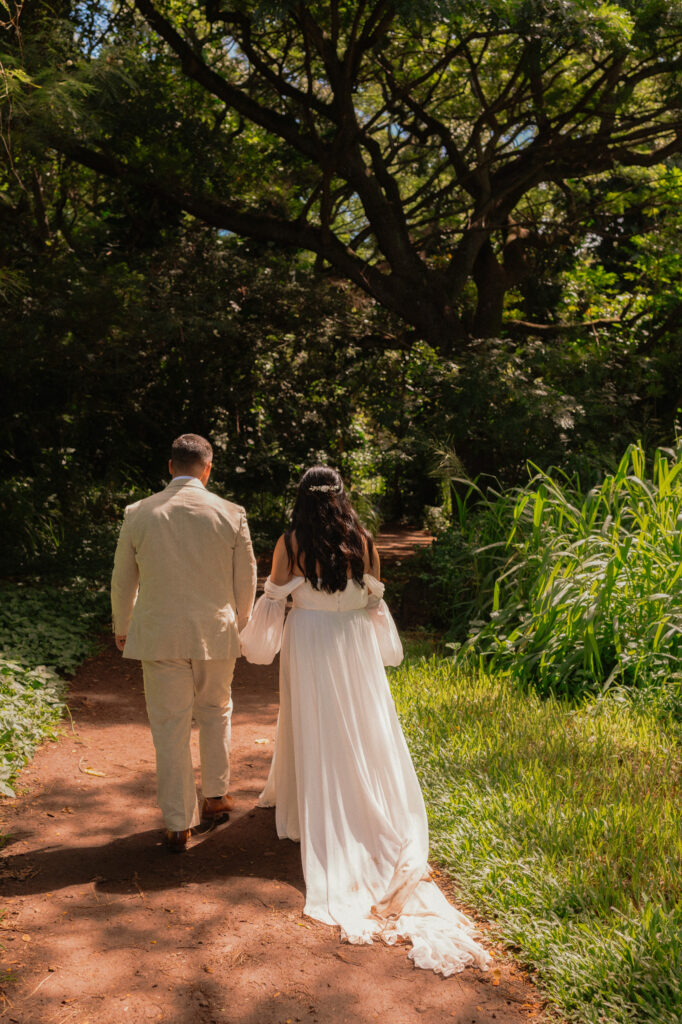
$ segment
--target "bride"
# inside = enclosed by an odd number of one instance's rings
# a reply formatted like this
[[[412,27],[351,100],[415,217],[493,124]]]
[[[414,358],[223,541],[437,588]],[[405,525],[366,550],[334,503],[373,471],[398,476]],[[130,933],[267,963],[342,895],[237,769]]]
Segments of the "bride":
[[[270,663],[280,647],[280,707],[273,760],[260,806],[276,806],[277,836],[300,842],[306,889],[305,913],[318,921],[340,926],[342,939],[354,943],[409,941],[412,946],[409,955],[416,965],[448,976],[471,964],[486,969],[490,956],[473,938],[473,924],[449,904],[429,875],[427,818],[422,794],[397,717],[383,665],[402,661],[402,648],[379,583],[379,557],[369,534],[360,524],[335,469],[315,465],[301,479],[289,529],[276,543],[271,574],[248,626],[241,632],[242,651],[250,662]],[[285,605],[290,595],[294,604],[284,627]]]

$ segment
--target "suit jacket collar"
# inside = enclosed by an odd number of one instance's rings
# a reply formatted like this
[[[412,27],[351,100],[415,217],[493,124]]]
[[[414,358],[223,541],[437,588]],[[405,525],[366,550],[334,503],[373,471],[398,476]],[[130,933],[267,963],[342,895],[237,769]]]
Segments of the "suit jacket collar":
[[[201,489],[205,489],[199,478],[193,477],[192,478],[172,479],[170,483],[168,484],[166,489],[179,489],[185,486],[194,487],[200,487]]]

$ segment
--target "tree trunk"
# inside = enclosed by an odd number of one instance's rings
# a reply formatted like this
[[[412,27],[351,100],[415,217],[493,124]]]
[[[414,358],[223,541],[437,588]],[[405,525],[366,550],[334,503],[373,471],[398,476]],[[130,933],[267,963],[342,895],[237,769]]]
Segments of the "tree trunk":
[[[472,329],[473,336],[479,338],[499,337],[502,329],[504,300],[507,289],[507,276],[503,267],[498,261],[489,239],[483,245],[474,264],[473,276],[477,291],[477,304]]]

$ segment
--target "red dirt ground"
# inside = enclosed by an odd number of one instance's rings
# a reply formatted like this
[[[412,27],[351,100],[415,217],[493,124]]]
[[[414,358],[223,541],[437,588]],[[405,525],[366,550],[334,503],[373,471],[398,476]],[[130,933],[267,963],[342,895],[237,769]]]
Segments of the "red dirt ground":
[[[496,964],[487,974],[471,969],[447,980],[412,967],[404,948],[341,946],[336,930],[303,918],[304,889],[298,844],[276,839],[273,811],[255,807],[269,767],[278,705],[276,665],[256,668],[240,659],[235,676],[231,789],[237,804],[230,823],[193,839],[186,855],[170,856],[161,845],[161,819],[155,803],[154,754],[146,719],[139,663],[123,660],[106,637],[101,653],[85,662],[71,683],[69,701],[72,718],[57,743],[45,744],[18,779],[18,799],[0,802],[0,831],[9,835],[0,866],[5,913],[0,922],[3,969],[11,973],[0,1007],[0,1019],[15,1024],[112,1024],[160,1021],[169,1024],[387,1024],[516,1024],[543,1019],[542,1000],[522,970],[493,949]],[[387,547],[398,544],[403,558],[403,537],[393,537]]]

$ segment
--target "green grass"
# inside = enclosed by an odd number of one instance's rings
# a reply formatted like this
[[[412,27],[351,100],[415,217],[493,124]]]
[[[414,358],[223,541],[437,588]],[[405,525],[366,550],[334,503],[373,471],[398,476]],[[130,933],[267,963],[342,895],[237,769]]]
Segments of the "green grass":
[[[433,857],[449,870],[467,903],[478,908],[523,961],[533,966],[548,996],[569,1020],[589,1024],[679,1024],[682,1016],[682,759],[679,727],[610,697],[594,699],[578,707],[522,691],[507,678],[458,669],[448,657],[412,657],[390,675],[393,692],[425,794],[430,820]]]
[[[64,711],[64,681],[61,675],[72,673],[78,665],[93,649],[93,632],[105,621],[108,605],[107,595],[76,582],[64,587],[0,583],[0,793],[13,796],[12,780],[43,739],[54,737],[56,727]]]

